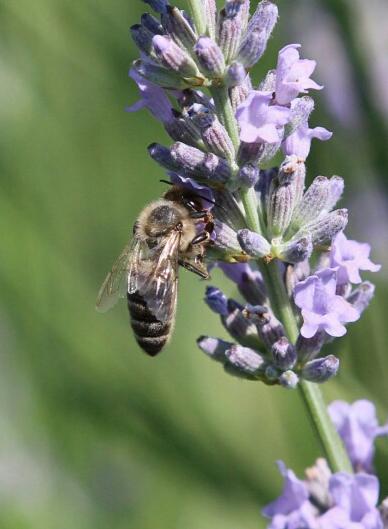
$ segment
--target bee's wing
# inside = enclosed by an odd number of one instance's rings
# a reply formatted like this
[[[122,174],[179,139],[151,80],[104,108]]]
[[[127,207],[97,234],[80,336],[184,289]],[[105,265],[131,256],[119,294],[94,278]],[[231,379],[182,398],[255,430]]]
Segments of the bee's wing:
[[[113,265],[111,270],[105,279],[99,291],[96,303],[96,309],[100,312],[105,312],[114,306],[120,298],[125,296],[127,292],[129,283],[129,277],[131,277],[132,283],[136,283],[134,270],[138,268],[138,264],[141,252],[141,241],[135,237],[124,249]]]
[[[177,231],[173,231],[167,238],[165,242],[161,245],[161,249],[159,254],[149,261],[149,266],[145,266],[145,272],[138,284],[137,290],[146,302],[149,310],[159,321],[166,322],[174,319],[177,299],[178,277],[178,258],[180,239],[181,234]]]

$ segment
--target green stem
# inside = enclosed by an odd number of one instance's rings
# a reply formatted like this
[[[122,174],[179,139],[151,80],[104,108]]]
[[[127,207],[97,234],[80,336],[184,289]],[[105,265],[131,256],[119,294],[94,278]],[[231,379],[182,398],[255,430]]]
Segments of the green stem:
[[[333,472],[344,471],[352,473],[352,467],[342,442],[330,418],[320,389],[317,384],[301,380],[299,384],[299,390],[315,431],[322,446],[324,452]],[[276,259],[267,264],[260,260],[259,265],[268,293],[271,305],[275,314],[284,326],[286,334],[292,343],[296,343],[299,333],[299,329],[297,320],[287,292],[280,268]],[[229,134],[237,152],[239,144],[239,136],[237,124],[229,97],[227,87],[212,87],[211,91],[219,117]],[[253,189],[243,188],[240,193],[241,199],[245,210],[247,226],[253,231],[261,233],[260,219],[259,219],[256,195]]]
[[[204,9],[202,0],[188,0],[189,7],[190,7],[194,22],[196,28],[199,35],[204,35],[206,32],[206,25],[204,13]]]

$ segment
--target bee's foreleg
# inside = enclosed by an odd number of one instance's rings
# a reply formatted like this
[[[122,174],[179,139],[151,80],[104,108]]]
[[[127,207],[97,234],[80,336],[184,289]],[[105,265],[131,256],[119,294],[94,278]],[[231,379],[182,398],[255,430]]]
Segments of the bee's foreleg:
[[[191,245],[194,246],[205,242],[210,240],[210,235],[209,231],[202,231],[191,241]]]

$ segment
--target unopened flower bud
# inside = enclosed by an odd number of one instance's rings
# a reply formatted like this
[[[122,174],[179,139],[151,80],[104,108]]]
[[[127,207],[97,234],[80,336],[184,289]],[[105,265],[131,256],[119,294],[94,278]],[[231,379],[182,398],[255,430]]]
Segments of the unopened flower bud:
[[[292,221],[293,226],[297,229],[302,226],[306,225],[310,223],[320,216],[320,215],[324,210],[330,195],[330,180],[323,176],[319,176],[314,179],[312,183],[305,193],[301,202],[295,210]]]
[[[147,55],[149,55],[153,48],[152,42],[153,34],[140,24],[136,24],[131,26],[130,30],[132,38],[135,43],[139,49],[139,50],[143,52]]]
[[[275,247],[276,250],[275,255],[280,259],[288,263],[294,264],[299,263],[304,261],[310,257],[313,251],[313,246],[310,235],[306,235],[306,236],[288,241],[288,242]]]
[[[202,35],[198,40],[194,47],[194,51],[202,68],[203,73],[210,78],[218,78],[223,76],[225,68],[225,61],[222,52],[216,43],[210,38]]]
[[[269,92],[274,92],[276,87],[276,70],[272,70],[268,71],[265,77],[261,82],[258,87],[259,92],[260,91]]]
[[[240,168],[238,175],[238,179],[241,183],[243,185],[247,187],[254,187],[257,183],[259,179],[260,172],[257,166],[250,164],[246,164]]]
[[[217,8],[215,0],[203,0],[204,11],[204,15],[206,24],[207,31],[210,37],[214,40],[216,35],[216,26]]]
[[[231,175],[231,171],[227,162],[223,159],[211,153],[205,153],[193,147],[188,146],[180,142],[176,142],[171,149],[171,154],[174,161],[183,169],[189,172],[192,176],[200,179],[223,183],[227,182]]]
[[[240,14],[243,7],[246,2],[246,0],[226,0],[225,3],[225,15],[230,18],[235,17]]]
[[[290,223],[296,200],[296,191],[292,181],[288,181],[285,179],[281,182],[281,174],[279,171],[279,176],[272,181],[272,183],[267,206],[267,220],[270,231],[272,237],[276,237],[283,234],[287,229]],[[295,173],[291,173],[292,177]]]
[[[229,2],[225,9],[221,10],[218,22],[218,44],[223,54],[227,64],[233,61],[237,53],[238,47],[239,47],[243,30],[243,26],[241,18],[238,14],[236,7],[236,2]],[[240,8],[242,4],[238,2]],[[227,6],[229,3],[229,10]]]
[[[166,12],[167,7],[169,4],[168,0],[143,0],[146,4],[150,5],[152,9],[153,9],[157,12],[162,14]]]
[[[225,361],[225,352],[233,346],[233,344],[220,339],[204,336],[202,336],[197,339],[197,344],[202,351],[216,361],[224,363]]]
[[[161,35],[165,33],[165,31],[162,25],[158,19],[152,15],[148,13],[144,13],[141,17],[141,25],[146,29],[153,35],[159,34]]]
[[[229,66],[227,70],[225,78],[225,82],[228,87],[235,87],[241,85],[244,81],[247,75],[246,69],[240,62],[235,62]]]
[[[179,166],[172,157],[170,149],[157,143],[153,143],[148,147],[148,151],[150,155],[155,161],[168,170],[177,171],[179,170]]]
[[[225,295],[221,290],[217,288],[209,285],[206,289],[205,297],[205,301],[212,311],[220,315],[225,316],[229,314],[228,305],[228,299]]]
[[[284,371],[290,369],[295,365],[297,358],[295,347],[291,344],[287,338],[283,336],[272,345],[271,352],[274,363],[278,368]]]
[[[278,9],[276,5],[271,2],[267,0],[262,0],[258,5],[255,12],[251,18],[248,29],[251,30],[263,30],[267,32],[268,38],[272,32],[274,26],[275,26],[278,16]]]
[[[299,334],[296,344],[296,349],[299,361],[304,364],[306,361],[314,359],[320,352],[325,342],[326,336],[326,332],[320,331],[315,334],[312,338],[306,338]]]
[[[260,308],[254,313],[249,312],[248,317],[256,326],[258,331],[259,336],[268,349],[270,349],[274,343],[284,336],[285,336],[285,332],[283,326],[272,313],[269,312],[268,309],[260,310]]]
[[[311,235],[311,239],[314,246],[328,246],[334,238],[339,232],[344,230],[348,221],[348,212],[345,208],[344,209],[336,210],[321,218],[303,227],[301,232]]]
[[[257,233],[251,231],[247,229],[242,229],[237,233],[237,237],[241,247],[247,254],[253,257],[261,258],[269,254],[271,248],[269,243],[264,237]]]
[[[214,224],[214,230],[215,236],[214,245],[218,248],[229,254],[241,254],[242,252],[237,236],[237,233],[229,226],[225,223],[218,220],[220,219],[215,219]]]
[[[232,304],[229,302],[229,308],[230,312],[228,316],[222,316],[221,320],[225,328],[228,332],[236,341],[245,346],[252,347],[250,346],[256,347],[259,343],[256,326],[251,321],[245,317],[241,308],[237,307],[232,311]]]
[[[188,83],[179,75],[175,72],[155,64],[148,61],[139,60],[134,61],[133,65],[134,69],[143,77],[150,81],[150,82],[165,88],[180,89],[184,89],[188,87]]]
[[[193,120],[201,130],[201,134],[203,141],[210,151],[217,155],[230,161],[234,159],[235,155],[235,150],[232,141],[225,128],[214,114],[209,113],[209,112],[206,108],[204,113],[197,112]]]
[[[225,366],[227,372],[245,378],[256,379],[258,375],[262,372],[264,364],[265,363],[263,357],[256,351],[250,348],[237,345],[233,345],[230,349],[226,350],[225,355],[227,359]]]
[[[239,291],[244,298],[247,302],[253,305],[262,305],[267,301],[267,296],[263,280],[259,272],[251,272],[249,273],[243,273],[239,282],[238,287]]]
[[[339,362],[338,358],[333,355],[329,355],[322,358],[318,358],[313,360],[306,363],[302,370],[302,377],[307,380],[312,382],[321,383],[326,381],[335,376],[338,370],[339,366]]]
[[[287,370],[280,375],[279,380],[280,385],[287,389],[294,389],[298,386],[299,378],[297,374],[291,370]]]
[[[187,19],[184,12],[176,7],[168,6],[165,15],[163,15],[162,20],[163,24],[178,46],[191,50],[198,38],[193,28]]]
[[[360,284],[350,295],[347,300],[361,315],[366,308],[367,308],[374,295],[375,287],[372,283],[367,281]]]
[[[162,35],[155,35],[152,40],[156,55],[157,55],[166,68],[171,69],[185,77],[198,77],[200,73],[193,59],[169,37]]]
[[[229,88],[229,95],[232,106],[234,112],[236,112],[237,108],[246,100],[252,87],[251,81],[249,75],[247,75],[243,83],[237,86]]]
[[[325,206],[325,211],[330,212],[335,206],[340,199],[343,193],[344,189],[344,181],[342,177],[338,176],[332,176],[330,179],[330,191],[328,199]]]
[[[285,130],[285,137],[291,135],[302,124],[307,122],[309,116],[314,108],[314,101],[311,97],[307,96],[302,96],[304,97],[296,98],[291,101],[291,118],[290,122],[286,125]]]

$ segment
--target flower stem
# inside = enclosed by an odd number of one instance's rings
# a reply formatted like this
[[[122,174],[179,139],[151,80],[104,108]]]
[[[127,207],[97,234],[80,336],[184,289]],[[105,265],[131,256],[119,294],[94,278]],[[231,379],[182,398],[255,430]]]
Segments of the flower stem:
[[[343,471],[352,473],[352,467],[344,446],[330,418],[320,389],[317,384],[301,380],[299,384],[299,389],[307,411],[324,452],[333,472]],[[298,323],[285,286],[280,267],[276,259],[267,264],[260,260],[259,265],[266,286],[273,311],[284,326],[287,335],[291,342],[295,343],[299,333]],[[239,137],[237,124],[229,97],[227,88],[223,87],[217,88],[213,87],[211,91],[219,118],[225,127],[233,142],[237,152],[239,144]],[[241,198],[246,215],[246,220],[248,228],[258,233],[261,231],[256,194],[253,189],[245,188],[240,191]],[[192,4],[198,3],[193,0]]]
[[[200,35],[204,35],[206,31],[206,26],[204,14],[204,9],[202,0],[188,0],[188,2],[198,34]]]

